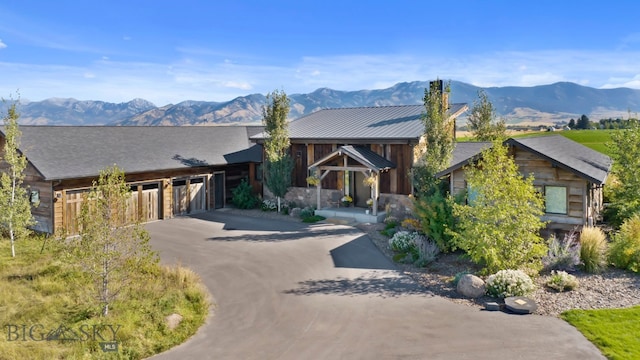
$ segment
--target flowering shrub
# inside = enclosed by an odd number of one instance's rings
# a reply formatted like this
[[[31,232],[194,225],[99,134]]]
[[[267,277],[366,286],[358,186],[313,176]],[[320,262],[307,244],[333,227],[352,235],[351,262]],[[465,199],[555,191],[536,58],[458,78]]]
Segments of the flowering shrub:
[[[417,233],[411,233],[407,231],[397,231],[389,241],[389,245],[392,250],[399,252],[407,253],[416,248],[416,244],[413,240]]]
[[[435,260],[440,251],[438,247],[431,241],[427,237],[416,232],[397,231],[389,241],[389,245],[391,249],[398,253],[394,260],[399,261],[406,261],[415,263],[418,266],[424,266]]]
[[[351,196],[347,195],[346,195],[341,198],[341,201],[344,206],[348,206],[353,202],[353,198]]]
[[[270,199],[266,199],[262,201],[261,208],[264,211],[276,211],[277,209],[277,204],[276,200]]]
[[[368,207],[372,207],[374,202],[373,199],[369,198],[366,202],[366,203]]]
[[[420,231],[422,227],[421,226],[420,220],[413,218],[407,218],[402,221],[401,226],[404,228],[414,231]]]
[[[575,267],[581,263],[580,256],[580,243],[577,239],[577,234],[573,231],[568,234],[565,234],[564,238],[561,240],[554,236],[551,236],[548,247],[549,247],[547,255],[542,258],[543,265],[546,270],[567,270],[571,271],[575,269]]]
[[[546,282],[546,286],[559,292],[568,291],[572,290],[578,287],[578,282],[575,276],[571,275],[564,271],[552,271],[551,278]]]
[[[501,270],[489,277],[486,282],[487,294],[495,297],[504,298],[514,296],[523,296],[531,293],[535,289],[535,285],[529,276],[520,270]]]

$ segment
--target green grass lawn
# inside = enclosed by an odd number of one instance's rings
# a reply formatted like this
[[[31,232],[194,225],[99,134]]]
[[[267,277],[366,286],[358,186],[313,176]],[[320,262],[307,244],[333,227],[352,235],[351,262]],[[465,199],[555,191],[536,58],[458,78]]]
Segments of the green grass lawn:
[[[3,334],[0,338],[0,359],[134,359],[145,358],[181,343],[194,334],[204,322],[209,310],[208,293],[195,273],[183,267],[164,267],[154,264],[139,270],[131,279],[130,287],[123,290],[110,308],[109,316],[100,316],[100,306],[94,301],[96,293],[92,290],[92,282],[69,258],[63,242],[57,240],[34,237],[16,243],[16,258],[10,256],[9,240],[0,238],[0,322]],[[165,325],[165,317],[174,313],[182,315],[183,319],[179,326],[172,331]],[[99,343],[115,339],[118,344],[118,352],[103,352]],[[76,340],[72,341],[56,340],[49,334],[57,329],[65,329],[63,338]],[[98,336],[94,336],[94,325],[98,330]]]
[[[630,308],[618,309],[582,310],[571,310],[562,314],[561,317],[582,332],[586,338],[599,348],[606,357],[610,359],[640,359],[640,306]]]
[[[611,147],[608,145],[611,141],[611,135],[615,130],[568,130],[570,131],[544,132],[530,132],[522,134],[517,134],[511,135],[508,137],[521,138],[539,136],[561,135],[586,146],[592,149],[611,156]],[[459,137],[457,141],[471,141],[472,137]]]

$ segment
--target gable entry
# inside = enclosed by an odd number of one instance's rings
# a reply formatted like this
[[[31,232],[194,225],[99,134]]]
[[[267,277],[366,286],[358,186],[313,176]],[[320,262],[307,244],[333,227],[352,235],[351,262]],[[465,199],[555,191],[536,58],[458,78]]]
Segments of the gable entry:
[[[371,191],[370,198],[373,199],[373,215],[377,215],[378,202],[380,183],[380,173],[396,167],[394,163],[371,150],[365,147],[355,147],[350,145],[340,146],[340,147],[333,152],[312,164],[308,168],[311,173],[320,180],[324,179],[331,171],[356,172],[362,173],[370,186]],[[317,187],[317,208],[321,209],[321,181],[319,181]],[[347,194],[348,189],[343,189],[343,195]]]

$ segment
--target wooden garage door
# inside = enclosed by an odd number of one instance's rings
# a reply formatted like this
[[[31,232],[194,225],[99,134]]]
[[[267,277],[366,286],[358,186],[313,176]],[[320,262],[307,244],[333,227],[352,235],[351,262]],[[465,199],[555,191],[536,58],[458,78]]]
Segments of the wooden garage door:
[[[186,179],[178,179],[173,181],[173,215],[183,215],[185,214],[206,211],[207,207],[206,200],[206,190],[204,177],[196,177],[198,178]]]

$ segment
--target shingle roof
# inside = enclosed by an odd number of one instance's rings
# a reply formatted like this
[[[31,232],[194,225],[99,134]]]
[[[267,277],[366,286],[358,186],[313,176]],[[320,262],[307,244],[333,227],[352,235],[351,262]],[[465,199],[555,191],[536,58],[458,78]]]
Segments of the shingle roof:
[[[544,158],[552,163],[596,184],[602,184],[605,182],[612,165],[612,159],[608,156],[601,153],[560,135],[525,138],[512,138],[506,141],[506,143],[516,147],[522,148]]]
[[[424,126],[421,120],[424,109],[424,105],[403,105],[399,106],[364,107],[326,109],[315,112],[297,119],[289,123],[289,136],[292,141],[308,139],[344,140],[351,139],[380,139],[417,140],[424,132]],[[450,113],[454,117],[459,115],[467,109],[466,104],[451,104]],[[266,135],[262,133],[251,138],[256,140],[263,139]]]
[[[346,155],[372,170],[377,171],[381,171],[397,167],[394,163],[371,150],[364,147],[356,147],[349,145],[345,146],[341,146],[333,152],[327,155],[313,164],[309,166],[311,168],[316,167],[337,156]]]
[[[505,141],[507,145],[518,147],[537,155],[557,166],[573,173],[595,184],[604,184],[613,162],[610,157],[560,135],[542,136],[526,138],[511,138]],[[449,168],[438,173],[437,176],[443,176],[467,164],[486,147],[492,143],[482,143],[462,142],[456,144],[453,154],[453,159]]]
[[[455,143],[451,161],[450,162],[450,166],[446,169],[436,174],[437,178],[443,176],[454,170],[460,168],[468,163],[475,157],[480,154],[483,149],[493,146],[491,142],[458,142]]]
[[[22,137],[20,150],[26,155],[28,159],[47,180],[54,180],[97,176],[100,170],[116,164],[127,173],[176,169],[201,166],[225,165],[232,163],[261,162],[261,147],[249,142],[249,136],[254,129],[240,126],[166,127],[121,127],[99,126],[21,126]]]

